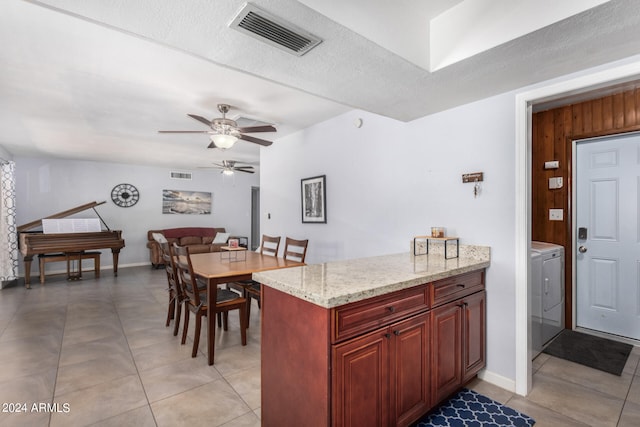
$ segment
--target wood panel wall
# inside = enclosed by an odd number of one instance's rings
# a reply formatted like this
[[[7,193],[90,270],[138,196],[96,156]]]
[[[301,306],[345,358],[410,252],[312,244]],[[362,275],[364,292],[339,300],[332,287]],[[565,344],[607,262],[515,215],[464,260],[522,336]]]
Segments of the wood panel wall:
[[[640,131],[640,89],[634,89],[599,98],[535,113],[532,119],[532,240],[545,241],[565,246],[565,281],[566,285],[565,322],[567,328],[572,327],[572,235],[571,210],[572,140]],[[564,212],[564,221],[549,221],[549,210],[553,208],[562,208]],[[563,177],[564,186],[560,189],[548,189],[548,179],[552,177]],[[558,169],[544,170],[544,162],[554,160],[561,162]]]

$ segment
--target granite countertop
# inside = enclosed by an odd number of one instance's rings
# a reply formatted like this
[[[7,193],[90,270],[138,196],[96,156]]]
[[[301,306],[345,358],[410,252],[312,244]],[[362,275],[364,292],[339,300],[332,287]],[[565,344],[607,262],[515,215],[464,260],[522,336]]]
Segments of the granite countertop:
[[[267,271],[253,274],[253,279],[273,288],[325,308],[331,308],[400,290],[441,279],[488,267],[490,263],[490,248],[482,246],[460,245],[460,254],[458,258],[446,259],[441,252],[433,251],[429,254],[414,256],[413,252],[315,264],[306,266]]]

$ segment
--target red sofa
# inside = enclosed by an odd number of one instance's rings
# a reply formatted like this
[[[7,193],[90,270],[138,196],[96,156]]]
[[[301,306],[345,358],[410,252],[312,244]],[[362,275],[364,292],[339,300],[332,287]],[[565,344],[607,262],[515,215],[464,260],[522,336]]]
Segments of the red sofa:
[[[151,263],[154,268],[158,268],[163,265],[162,254],[160,244],[154,239],[153,234],[156,233],[162,234],[170,244],[176,243],[181,246],[188,246],[191,253],[217,252],[221,251],[220,247],[226,245],[226,238],[224,243],[214,244],[213,241],[218,233],[226,233],[225,228],[191,227],[183,227],[179,228],[175,228],[159,230],[149,230],[147,233],[148,241],[147,246],[150,251],[150,257]]]

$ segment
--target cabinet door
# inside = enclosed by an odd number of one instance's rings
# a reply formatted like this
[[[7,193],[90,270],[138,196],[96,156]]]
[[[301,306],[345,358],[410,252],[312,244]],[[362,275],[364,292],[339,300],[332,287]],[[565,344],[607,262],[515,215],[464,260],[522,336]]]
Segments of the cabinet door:
[[[455,301],[432,310],[432,324],[433,328],[431,361],[432,389],[433,404],[440,402],[459,387],[462,383],[462,305],[461,301]]]
[[[333,346],[333,357],[332,388],[333,426],[357,427],[362,426],[389,426],[389,331],[387,327],[374,332],[338,345]]]
[[[430,314],[426,313],[391,326],[390,377],[392,382],[390,390],[391,394],[391,419],[396,421],[391,425],[407,426],[427,412],[431,405],[430,392],[429,357],[430,335]]]
[[[463,307],[464,313],[464,329],[463,370],[463,383],[471,379],[481,369],[485,366],[485,325],[486,321],[485,308],[485,290],[465,298]]]

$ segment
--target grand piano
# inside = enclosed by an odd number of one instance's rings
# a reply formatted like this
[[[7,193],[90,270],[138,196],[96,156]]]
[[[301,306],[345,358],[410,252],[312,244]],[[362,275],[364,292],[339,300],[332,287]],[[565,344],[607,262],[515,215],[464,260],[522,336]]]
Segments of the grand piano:
[[[25,271],[25,286],[30,289],[30,277],[31,263],[34,255],[57,253],[78,253],[89,250],[104,249],[111,249],[113,258],[113,265],[114,275],[117,276],[119,251],[126,245],[121,236],[121,230],[111,230],[97,212],[95,207],[105,203],[105,201],[99,202],[94,201],[29,223],[18,227],[20,251],[23,256]],[[90,232],[56,233],[46,234],[41,231],[29,231],[42,226],[42,219],[60,219],[89,209],[93,209],[102,223],[107,229],[106,231]]]

